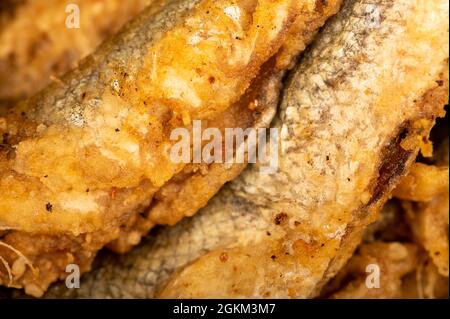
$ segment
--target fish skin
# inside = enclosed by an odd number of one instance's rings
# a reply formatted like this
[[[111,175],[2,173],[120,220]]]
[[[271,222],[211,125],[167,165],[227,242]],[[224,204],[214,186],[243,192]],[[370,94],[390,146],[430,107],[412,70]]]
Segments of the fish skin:
[[[405,175],[417,155],[420,145],[417,141],[427,137],[436,117],[443,115],[443,106],[448,98],[448,2],[441,0],[426,1],[352,0],[346,2],[340,13],[328,23],[291,77],[285,89],[281,110],[273,126],[290,131],[282,135],[279,173],[268,176],[259,174],[257,165],[251,166],[239,177],[229,184],[193,218],[184,220],[174,227],[161,229],[128,255],[118,257],[110,256],[101,261],[97,269],[83,278],[80,289],[72,292],[60,286],[52,288],[47,297],[115,298],[280,297],[310,298],[318,295],[323,285],[338,272],[360,242],[365,226],[374,220],[400,177]],[[357,161],[365,165],[358,170],[348,164]]]
[[[151,209],[146,213],[154,196],[187,168],[172,162],[167,154],[168,136],[172,128],[189,127],[193,119],[207,120],[222,129],[221,122],[228,123],[233,127],[267,126],[273,115],[282,75],[324,21],[338,10],[341,1],[247,0],[239,2],[240,14],[239,23],[224,10],[225,6],[238,4],[234,1],[190,0],[159,0],[146,10],[114,38],[109,40],[75,69],[37,95],[11,109],[0,121],[0,226],[2,230],[0,253],[7,264],[23,265],[23,260],[17,256],[20,251],[39,272],[30,267],[11,281],[5,266],[0,270],[1,284],[25,288],[26,293],[38,297],[42,295],[50,283],[66,275],[65,266],[70,263],[79,264],[81,272],[89,271],[93,258],[98,250],[106,245],[115,251],[124,252],[136,245],[142,235],[156,224],[165,223],[166,215],[156,219]],[[230,168],[225,166],[214,171],[218,176],[209,189],[199,189],[195,196],[202,192],[208,198],[224,183],[234,178],[246,165],[239,164]],[[256,110],[250,110],[247,97],[268,97],[269,106],[262,103]],[[175,219],[194,214],[208,199],[196,201]],[[251,86],[261,78],[274,84],[266,91]],[[186,179],[196,178],[198,174],[187,175]]]
[[[157,80],[147,79],[148,73],[158,66],[147,60],[159,51],[162,40],[168,33],[174,37],[180,22],[193,23],[190,15],[195,7],[210,3],[206,0],[200,1],[172,1],[164,1],[164,10],[160,11],[157,5],[151,7],[128,26],[126,30],[114,39],[107,42],[95,53],[86,59],[80,67],[61,79],[61,83],[54,83],[38,95],[14,108],[0,123],[2,134],[8,134],[7,144],[14,148],[14,161],[4,164],[6,170],[10,169],[28,178],[40,179],[35,184],[42,183],[51,193],[71,188],[76,193],[87,190],[103,190],[141,188],[143,193],[155,192],[149,189],[160,187],[180,170],[180,165],[171,164],[164,151],[167,143],[158,142],[157,138],[164,138],[162,130],[146,131],[156,140],[152,146],[159,157],[150,152],[141,156],[148,156],[150,165],[140,165],[139,159],[121,154],[120,147],[136,147],[135,143],[144,141],[136,131],[141,129],[140,125],[151,123],[157,125],[164,121],[164,117],[159,114],[145,116],[140,113],[147,110],[142,103],[149,88],[132,86],[137,82],[144,87],[150,80],[160,85]],[[29,214],[20,207],[15,207],[16,219],[12,221],[8,215],[2,214],[1,220],[9,226],[34,231],[46,232],[50,226],[55,230],[79,233],[94,229],[99,216],[93,215],[91,226],[80,225],[76,219],[68,221],[60,218],[59,213],[44,216],[40,210],[34,214]],[[195,109],[195,101],[190,104],[190,98],[170,98],[167,106],[156,97],[156,101],[164,111],[175,113],[173,127],[188,126],[192,118],[203,119],[197,112],[208,112],[209,105],[215,103],[213,98],[204,108]],[[286,28],[273,36],[273,43],[260,43],[254,50],[274,46],[268,51],[277,51],[276,47],[281,46],[289,27],[296,18],[292,13],[297,6],[293,0],[279,0],[275,2],[261,2],[260,14],[263,18],[266,9],[277,4],[284,10],[285,18],[282,25]],[[255,59],[248,62],[249,74],[237,76],[236,82],[244,82],[238,89],[245,91],[251,83],[250,75],[259,75],[253,64],[260,62],[259,69],[265,61],[257,51]],[[228,108],[242,96],[233,92],[227,95],[223,93],[223,100],[210,107],[219,116],[219,108]],[[125,114],[119,123],[107,116],[111,114]],[[93,144],[103,152],[97,156],[95,150],[87,149],[84,145]],[[185,109],[177,113],[177,104],[186,101]],[[164,70],[161,79],[166,79],[174,70]],[[109,169],[102,173],[98,163],[104,163]],[[116,172],[127,165],[127,176]],[[12,209],[5,199],[2,203],[5,211]],[[207,88],[204,93],[213,95],[214,91]],[[110,135],[110,130],[125,134]],[[61,142],[60,150],[50,155]],[[107,146],[111,144],[118,145],[119,150]],[[220,79],[233,87],[234,82]],[[141,185],[147,179],[151,187]],[[180,65],[181,73],[189,66]],[[41,191],[41,198],[51,196]],[[133,94],[134,90],[140,91],[137,97]],[[26,224],[27,219],[38,222]],[[182,31],[187,32],[188,27],[182,26]],[[266,58],[270,58],[270,52],[265,52]],[[312,1],[305,1],[303,5],[307,6]],[[126,125],[118,132],[115,128]],[[64,134],[64,142],[58,137]],[[77,152],[87,154],[82,157]],[[134,116],[138,118],[134,124]],[[149,53],[149,46],[153,51]]]
[[[237,196],[252,202],[254,210],[259,210],[269,225],[282,212],[288,215],[286,224],[281,231],[273,223],[269,229],[272,238],[278,235],[281,239],[260,241],[256,232],[244,235],[230,247],[217,248],[176,273],[158,296],[163,297],[285,297],[306,298],[316,296],[326,281],[336,273],[348,259],[360,241],[364,226],[373,221],[401,176],[405,175],[413,162],[421,145],[418,140],[427,138],[436,118],[445,114],[443,107],[448,101],[448,2],[439,0],[426,2],[420,1],[348,1],[341,12],[327,27],[293,75],[287,89],[276,126],[287,132],[281,139],[282,150],[279,175],[267,176],[256,174],[252,167],[230,186]],[[220,257],[224,250],[228,256],[225,266]],[[349,164],[360,163],[357,169]]]

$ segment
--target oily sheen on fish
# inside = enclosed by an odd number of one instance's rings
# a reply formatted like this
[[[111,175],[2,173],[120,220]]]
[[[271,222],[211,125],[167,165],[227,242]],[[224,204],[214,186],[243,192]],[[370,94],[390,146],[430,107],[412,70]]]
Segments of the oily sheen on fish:
[[[280,171],[271,175],[259,174],[258,165],[253,165],[223,189],[193,218],[184,220],[174,227],[161,229],[128,255],[107,257],[100,261],[97,269],[83,278],[80,289],[69,290],[63,286],[54,287],[48,296],[135,298],[168,297],[182,298],[239,297],[277,297],[308,298],[317,296],[325,283],[339,271],[359,243],[366,225],[373,221],[401,176],[405,175],[421,147],[426,149],[427,136],[437,116],[443,116],[443,106],[448,100],[448,2],[443,0],[422,1],[418,0],[351,0],[346,2],[340,13],[327,24],[291,76],[285,88],[280,111],[273,125],[281,131]]]

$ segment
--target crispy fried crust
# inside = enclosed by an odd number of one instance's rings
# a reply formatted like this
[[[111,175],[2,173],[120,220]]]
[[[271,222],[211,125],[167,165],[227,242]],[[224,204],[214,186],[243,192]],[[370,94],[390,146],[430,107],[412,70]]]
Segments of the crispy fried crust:
[[[257,164],[252,166],[224,189],[196,216],[160,233],[137,250],[119,259],[107,258],[98,271],[88,276],[76,295],[102,297],[209,297],[316,297],[325,283],[338,272],[347,261],[360,241],[366,225],[375,220],[381,208],[402,176],[406,174],[434,123],[435,118],[443,114],[443,106],[448,100],[448,3],[442,0],[424,1],[373,1],[347,1],[343,9],[324,30],[291,77],[286,87],[280,113],[274,125],[281,131],[280,170],[274,175],[261,175]]]
[[[346,262],[360,241],[365,226],[373,221],[395,185],[414,160],[422,140],[427,137],[436,117],[443,114],[442,107],[448,99],[448,54],[447,45],[448,5],[443,1],[422,2],[418,1],[359,2],[351,1],[346,3],[342,15],[326,28],[321,38],[293,76],[286,93],[278,126],[286,132],[282,141],[281,174],[264,178],[248,170],[234,187],[237,195],[250,200],[254,208],[273,216],[284,216],[284,227],[269,229],[273,239],[257,239],[256,243],[212,251],[176,274],[161,293],[162,297],[244,296],[309,297],[317,295],[321,288]],[[381,23],[375,27],[371,26],[365,13],[372,12],[371,18]],[[431,29],[419,24],[431,19],[436,23]],[[219,257],[225,251],[229,260],[222,264]],[[424,70],[434,70],[427,80],[423,78]],[[428,56],[433,47],[440,53],[434,57]],[[404,65],[397,64],[399,58],[405,61]],[[265,217],[268,224],[272,217]],[[226,280],[213,280],[220,277]]]
[[[449,244],[448,230],[449,222],[449,197],[448,138],[445,136],[432,159],[433,165],[428,165],[421,163],[416,163],[411,170],[409,175],[404,178],[398,186],[393,195],[403,200],[402,205],[406,212],[413,234],[413,239],[423,247],[428,253],[430,258],[435,264],[440,275],[448,278],[449,272],[449,256],[448,252]]]
[[[448,277],[449,273],[449,252],[448,254],[449,244],[448,230],[449,224],[449,194],[447,190],[435,196],[432,200],[425,202],[404,202],[403,206],[408,214],[409,219],[413,232],[415,241],[421,244],[426,250],[442,276]]]
[[[402,297],[402,279],[415,270],[417,266],[419,258],[419,252],[418,247],[413,244],[404,244],[395,242],[389,243],[376,242],[368,244],[362,245],[355,254],[336,277],[333,281],[340,281],[341,288],[329,297],[339,299],[357,298],[361,299],[374,298],[398,298]],[[379,277],[374,278],[372,282],[368,279],[369,273]],[[371,286],[372,283],[377,286]]]
[[[116,239],[110,246],[117,251],[125,251],[140,240],[140,236],[159,221],[176,220],[195,213],[221,185],[235,176],[244,167],[240,165],[229,170],[212,166],[199,169],[205,177],[193,172],[199,168],[171,162],[167,151],[174,142],[168,139],[173,128],[184,127],[191,130],[192,119],[202,119],[209,125],[238,127],[267,126],[273,114],[273,105],[258,104],[257,109],[248,107],[249,98],[261,98],[261,102],[275,103],[281,76],[294,57],[328,16],[336,11],[338,0],[324,7],[320,1],[268,0],[253,1],[171,0],[162,8],[151,6],[115,38],[105,43],[77,69],[68,74],[36,96],[12,109],[0,122],[0,131],[3,137],[0,155],[0,223],[9,233],[1,240],[9,246],[0,247],[2,255],[10,265],[16,262],[18,249],[22,249],[40,274],[27,271],[9,279],[7,271],[2,272],[2,283],[25,286],[27,293],[38,296],[58,277],[65,274],[63,265],[72,262],[80,264],[81,270],[86,272],[97,250]],[[188,190],[179,200],[190,195],[197,199],[170,219],[169,213],[140,215],[159,191],[158,203],[164,207],[177,204],[164,205],[164,200],[173,201],[170,188],[177,183]],[[293,36],[298,36],[305,41],[295,41],[295,47],[282,46]],[[199,180],[211,187],[200,189],[193,187]],[[239,19],[229,13],[230,6],[241,13]],[[258,77],[263,80],[266,92],[259,90]],[[263,67],[273,58],[275,59],[268,70]],[[305,26],[304,21],[311,21],[315,27]],[[284,53],[277,59],[276,55],[281,49]]]
[[[398,198],[404,200],[423,202],[427,202],[431,200],[436,196],[443,193],[448,190],[449,170],[449,166],[438,166],[428,165],[421,163],[415,163],[411,169],[410,173],[404,178],[402,180],[395,190],[393,195]]]
[[[436,298],[448,298],[448,278],[441,274],[431,259],[431,255],[423,247],[428,244],[424,237],[417,237],[411,229],[420,225],[420,219],[416,218],[411,220],[411,215],[416,216],[421,213],[417,206],[406,205],[397,200],[392,200],[383,209],[380,221],[368,228],[364,236],[364,241],[349,261],[339,272],[324,288],[321,293],[320,298]],[[436,235],[435,247],[446,240]],[[436,197],[436,202],[442,207],[449,204]],[[402,204],[407,210],[402,209]]]

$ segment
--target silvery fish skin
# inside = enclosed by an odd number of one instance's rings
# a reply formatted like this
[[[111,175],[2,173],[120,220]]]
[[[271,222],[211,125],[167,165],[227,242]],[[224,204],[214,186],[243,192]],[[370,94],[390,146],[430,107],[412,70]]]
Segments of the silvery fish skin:
[[[77,263],[82,272],[89,271],[92,260],[99,249],[105,246],[119,252],[128,251],[140,241],[142,235],[157,224],[174,224],[187,215],[191,216],[213,196],[225,182],[233,179],[247,164],[241,163],[234,165],[177,163],[172,160],[170,150],[175,142],[169,137],[175,128],[192,129],[192,120],[204,120],[207,127],[224,128],[267,127],[273,117],[282,76],[327,18],[337,12],[341,1],[291,0],[157,0],[114,38],[107,41],[77,68],[32,98],[10,109],[0,120],[0,284],[25,288],[25,292],[34,296],[41,296],[50,283],[65,275],[66,264]]]
[[[128,255],[101,259],[96,270],[82,278],[80,289],[68,290],[62,285],[53,288],[47,297],[116,298],[277,297],[310,298],[318,295],[324,284],[338,272],[360,242],[365,226],[374,221],[399,178],[406,174],[434,123],[436,117],[443,115],[443,106],[448,98],[448,2],[443,0],[422,1],[400,0],[351,0],[345,2],[344,8],[324,29],[291,76],[285,90],[281,109],[274,123],[281,132],[280,169],[275,175],[261,175],[256,164],[251,166],[239,177],[229,184],[193,218],[184,220],[175,227],[161,229]]]

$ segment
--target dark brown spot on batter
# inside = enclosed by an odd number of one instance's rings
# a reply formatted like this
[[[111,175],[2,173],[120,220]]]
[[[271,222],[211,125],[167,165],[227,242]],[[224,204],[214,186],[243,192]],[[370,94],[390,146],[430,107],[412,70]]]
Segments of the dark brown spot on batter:
[[[224,252],[223,252],[220,256],[219,258],[221,262],[227,262],[229,258],[228,254]]]
[[[53,206],[51,203],[47,203],[46,205],[46,209],[48,212],[52,212]]]
[[[288,218],[288,215],[286,213],[282,212],[278,214],[275,217],[274,222],[276,225],[280,225],[283,222]]]

